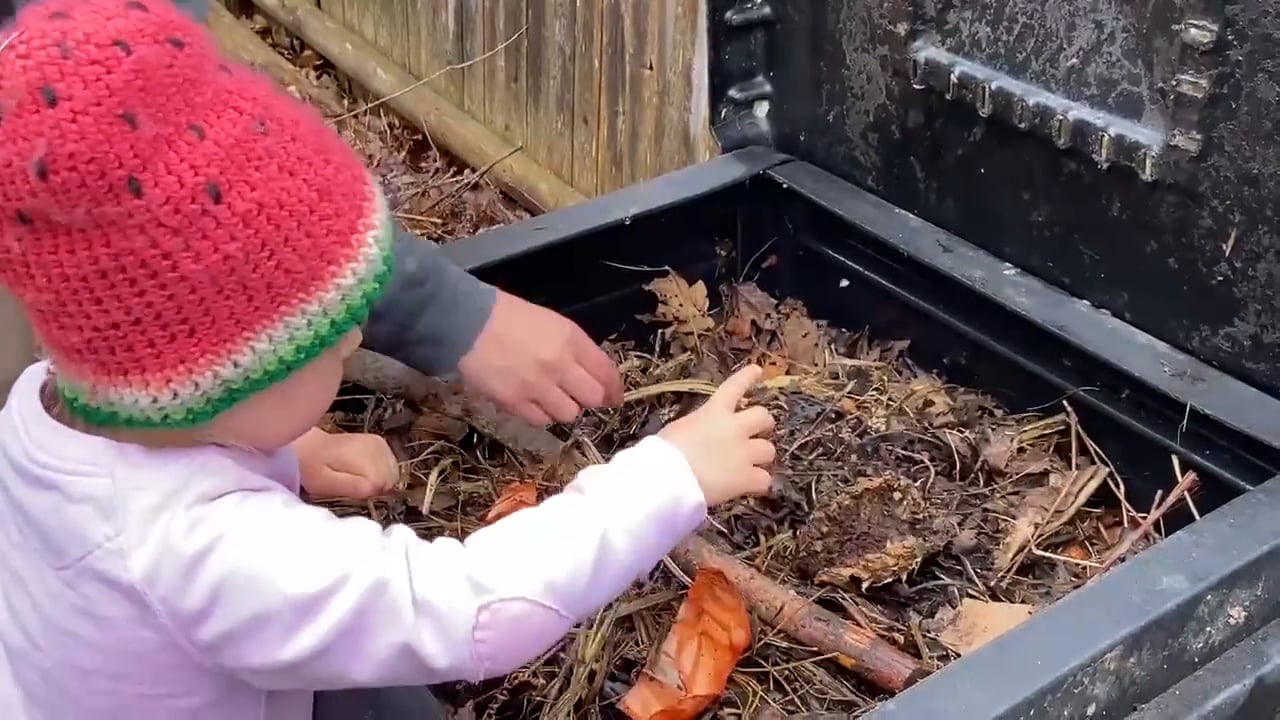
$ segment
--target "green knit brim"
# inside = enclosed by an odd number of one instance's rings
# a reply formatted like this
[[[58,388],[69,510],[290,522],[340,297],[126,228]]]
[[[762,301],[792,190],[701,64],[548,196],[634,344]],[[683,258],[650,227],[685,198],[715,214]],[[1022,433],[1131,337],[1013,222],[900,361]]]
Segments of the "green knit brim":
[[[257,358],[248,371],[218,387],[217,391],[186,403],[158,407],[144,411],[137,408],[95,403],[90,393],[69,383],[62,382],[54,372],[56,390],[68,412],[78,419],[94,427],[129,429],[188,429],[205,424],[235,405],[288,377],[333,347],[350,331],[364,323],[372,306],[381,295],[392,273],[392,243],[394,239],[393,223],[388,216],[380,227],[378,245],[381,250],[377,259],[365,266],[364,276],[332,310],[308,321],[306,331]]]

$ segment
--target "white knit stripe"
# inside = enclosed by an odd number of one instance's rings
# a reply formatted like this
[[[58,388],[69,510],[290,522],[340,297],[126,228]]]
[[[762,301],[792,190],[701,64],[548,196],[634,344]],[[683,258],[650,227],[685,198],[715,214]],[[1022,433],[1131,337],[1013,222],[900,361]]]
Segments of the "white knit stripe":
[[[382,194],[375,189],[373,213],[368,214],[361,232],[364,236],[355,262],[314,297],[221,360],[213,361],[207,369],[193,371],[187,378],[171,385],[168,393],[160,395],[145,387],[145,382],[138,382],[134,386],[108,387],[94,385],[91,390],[75,378],[59,374],[59,382],[97,406],[106,407],[131,415],[147,416],[205,404],[250,373],[271,362],[277,353],[316,331],[312,326],[316,320],[332,316],[355,294],[359,293],[388,260],[392,229],[387,219],[388,209]]]

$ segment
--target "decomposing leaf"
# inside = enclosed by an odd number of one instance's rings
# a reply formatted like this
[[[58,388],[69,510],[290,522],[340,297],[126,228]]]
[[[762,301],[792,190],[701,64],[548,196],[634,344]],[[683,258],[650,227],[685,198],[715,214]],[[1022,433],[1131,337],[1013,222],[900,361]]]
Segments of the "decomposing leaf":
[[[517,481],[506,485],[485,518],[484,523],[490,524],[499,520],[520,510],[536,506],[538,502],[537,495],[537,485],[532,482],[521,482]]]
[[[780,329],[782,350],[793,366],[799,366],[805,368],[820,368],[823,363],[823,334],[818,324],[809,317],[803,306],[799,302],[789,301],[783,304],[785,316]]]
[[[751,626],[746,604],[738,590],[722,572],[711,567],[699,570],[670,630],[658,651],[641,673],[636,683],[619,702],[619,707],[631,720],[693,720],[720,697],[735,666],[751,643]]]
[[[750,347],[755,340],[756,330],[771,331],[776,329],[778,321],[777,314],[777,302],[753,283],[738,284],[731,291],[731,312],[724,325],[726,334],[732,339],[742,341],[744,347]]]
[[[686,333],[709,333],[716,325],[709,315],[709,301],[705,284],[700,280],[691,285],[677,273],[672,273],[666,276],[658,278],[645,285],[646,289],[653,293],[658,299],[658,307],[652,319],[670,323],[676,331]]]
[[[469,431],[469,425],[464,421],[434,412],[425,412],[413,421],[410,430],[411,439],[415,442],[426,442],[434,438],[443,438],[456,442],[462,439]]]
[[[965,597],[938,633],[938,639],[962,657],[1017,626],[1033,614],[1036,608],[1032,605],[984,601]]]
[[[1003,429],[997,432],[989,432],[981,448],[981,456],[991,470],[998,473],[1004,472],[1016,448],[1017,435],[1015,430],[1009,429]]]
[[[995,555],[994,566],[998,573],[1003,573],[1017,563],[1022,551],[1038,538],[1046,536],[1068,522],[1108,476],[1109,470],[1104,466],[1088,466],[1075,471],[1054,472],[1049,474],[1047,484],[1031,489],[1021,496],[1012,522],[1006,527],[1003,538]]]
[[[857,480],[851,487],[824,494],[817,503],[808,521],[797,533],[796,570],[816,583],[864,589],[906,577],[916,570],[922,561],[947,544],[957,531],[940,523],[942,512],[928,504],[914,485],[906,478],[887,475]]]

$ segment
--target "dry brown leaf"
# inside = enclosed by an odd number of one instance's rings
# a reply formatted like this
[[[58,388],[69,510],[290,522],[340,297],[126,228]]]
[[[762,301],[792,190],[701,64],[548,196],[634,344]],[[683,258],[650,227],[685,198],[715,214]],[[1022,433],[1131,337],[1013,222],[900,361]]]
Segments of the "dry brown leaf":
[[[793,365],[808,368],[821,368],[824,360],[822,349],[823,334],[816,322],[811,319],[800,303],[784,303],[787,307],[780,331],[782,348],[783,352]]]
[[[982,457],[993,472],[1004,473],[1016,449],[1017,434],[1015,430],[1005,429],[997,433],[993,433],[988,435],[982,445],[981,450]]]
[[[711,567],[699,570],[671,628],[658,651],[641,673],[636,683],[619,702],[619,707],[631,720],[693,720],[723,694],[730,674],[751,643],[751,626],[746,604],[738,590],[722,572]]]
[[[966,597],[942,630],[938,634],[939,640],[962,656],[971,652],[1017,626],[1033,614],[1036,608],[1031,605],[983,601]]]
[[[646,289],[653,293],[658,299],[658,306],[653,319],[671,324],[676,331],[686,333],[706,333],[711,331],[716,324],[709,315],[709,301],[705,284],[700,280],[691,285],[677,273],[672,273],[666,276],[658,278],[645,285]]]
[[[499,520],[520,510],[536,506],[538,502],[537,493],[537,485],[532,482],[512,482],[503,488],[498,498],[485,517],[484,522],[490,524]]]
[[[469,431],[469,425],[464,421],[438,413],[430,412],[425,412],[413,421],[410,431],[411,436],[414,442],[424,442],[434,438],[442,437],[456,442],[462,439]]]
[[[725,331],[731,339],[744,342],[747,348],[755,341],[755,330],[773,331],[777,326],[777,302],[753,283],[746,282],[735,286],[732,291],[732,311],[725,323]]]

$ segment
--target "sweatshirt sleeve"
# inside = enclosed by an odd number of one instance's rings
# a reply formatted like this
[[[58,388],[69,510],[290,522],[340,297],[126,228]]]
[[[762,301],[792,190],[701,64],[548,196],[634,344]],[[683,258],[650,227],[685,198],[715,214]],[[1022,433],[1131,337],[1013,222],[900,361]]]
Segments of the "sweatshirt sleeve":
[[[364,331],[366,347],[429,374],[441,375],[453,372],[461,359],[471,348],[490,316],[496,297],[496,288],[483,282],[449,260],[432,241],[415,236],[397,225],[394,244],[392,276],[381,299],[372,309]]]
[[[622,593],[701,523],[707,512],[701,490],[680,450],[655,435],[620,453],[610,463],[585,469],[561,493],[477,531],[461,542],[452,539],[420,540],[404,525],[384,529],[367,518],[338,518],[323,508],[306,505],[286,491],[253,490],[225,493],[200,508],[165,521],[134,554],[135,574],[159,615],[197,657],[266,690],[329,689],[474,681],[507,674],[548,650],[576,624]]]

